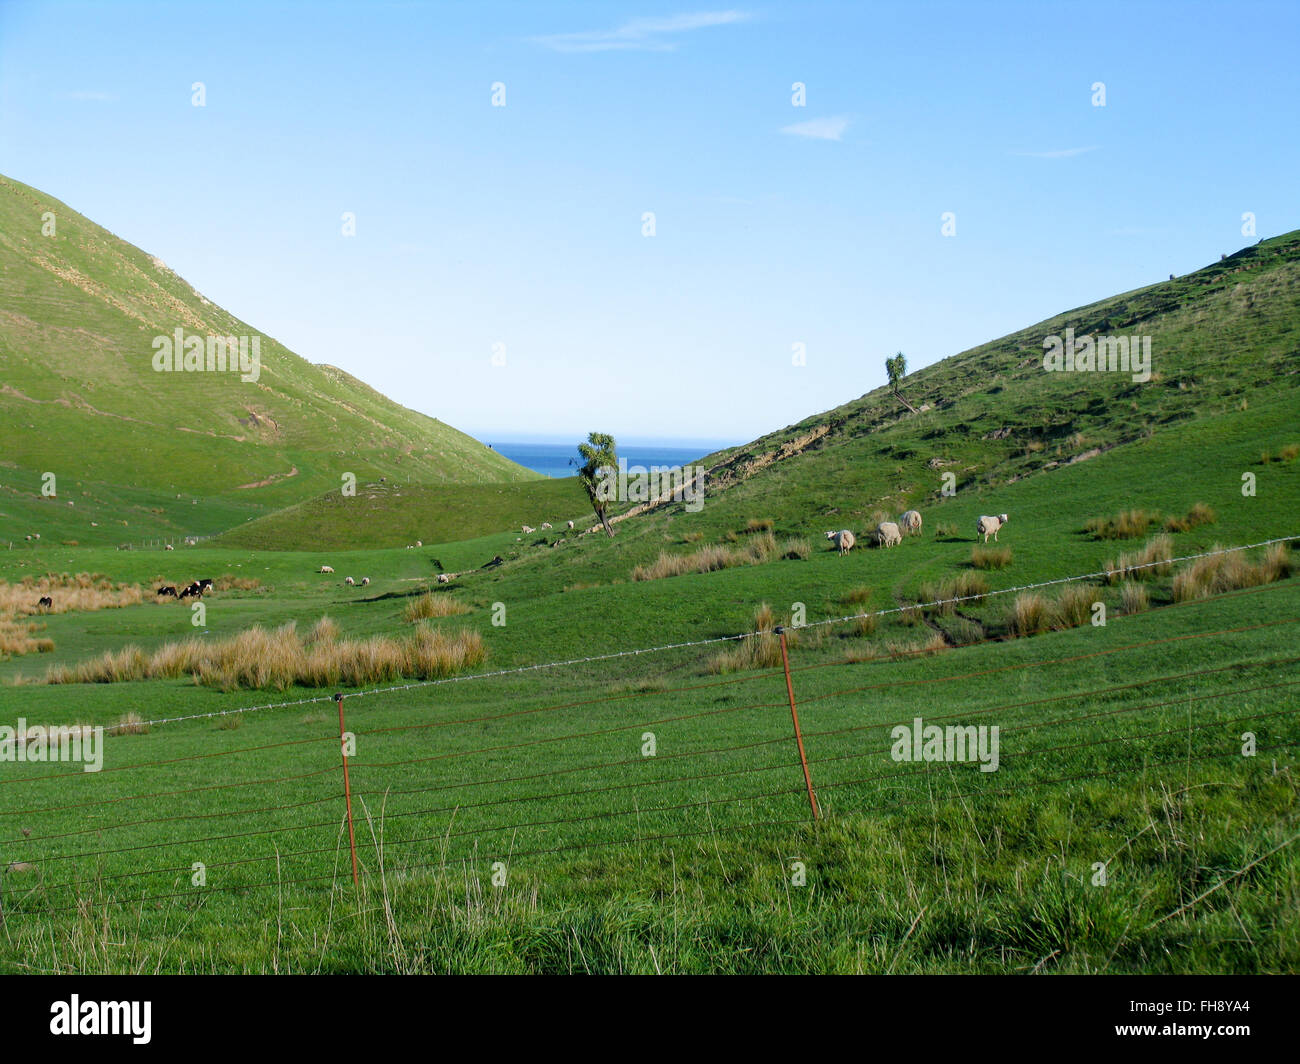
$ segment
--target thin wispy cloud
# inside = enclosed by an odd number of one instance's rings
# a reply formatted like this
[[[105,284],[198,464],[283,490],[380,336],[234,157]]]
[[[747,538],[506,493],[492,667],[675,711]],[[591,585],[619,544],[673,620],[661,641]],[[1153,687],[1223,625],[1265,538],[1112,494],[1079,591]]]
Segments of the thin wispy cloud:
[[[849,118],[842,116],[832,116],[811,120],[782,127],[780,131],[783,134],[815,139],[839,141],[850,123]]]
[[[689,13],[662,18],[639,18],[630,20],[613,29],[556,34],[533,38],[535,42],[555,51],[572,53],[623,50],[652,51],[671,51],[679,47],[681,35],[697,30],[733,24],[744,21],[750,17],[748,13],[735,10]]]
[[[1011,152],[1012,155],[1023,157],[1053,159],[1074,157],[1097,150],[1097,146],[1088,146],[1041,152]]]

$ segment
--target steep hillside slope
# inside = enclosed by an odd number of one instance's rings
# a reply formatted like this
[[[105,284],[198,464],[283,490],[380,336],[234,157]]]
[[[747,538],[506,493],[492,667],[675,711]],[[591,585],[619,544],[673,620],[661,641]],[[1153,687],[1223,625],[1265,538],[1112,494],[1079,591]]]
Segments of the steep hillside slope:
[[[737,512],[776,504],[788,514],[793,502],[808,518],[870,518],[876,508],[891,512],[942,498],[943,489],[988,488],[1091,459],[1118,445],[1141,440],[1200,418],[1300,396],[1300,237],[1300,230],[1251,246],[1191,274],[1078,308],[936,363],[905,378],[900,389],[912,412],[885,387],[740,447],[709,456],[708,505]],[[1136,381],[1132,372],[1049,372],[1044,369],[1045,338],[1064,337],[1071,328],[1074,336],[1150,338],[1150,380]]]
[[[0,176],[0,494],[0,538],[13,538],[33,528],[86,543],[173,532],[210,533],[339,486],[343,474],[424,483],[523,481],[535,475],[440,421],[402,407],[335,367],[313,365],[203,297],[165,266],[47,195]],[[179,330],[183,341],[200,338],[207,356],[209,336],[246,338],[249,359],[257,337],[261,365],[252,371],[164,372],[155,368],[162,336],[174,345]],[[40,495],[42,473],[57,476],[59,514]]]

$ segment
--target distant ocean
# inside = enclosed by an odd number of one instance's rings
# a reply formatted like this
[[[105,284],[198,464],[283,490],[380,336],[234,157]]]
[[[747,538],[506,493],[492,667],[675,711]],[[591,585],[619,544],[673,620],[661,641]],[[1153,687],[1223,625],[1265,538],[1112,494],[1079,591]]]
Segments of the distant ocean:
[[[550,477],[561,478],[576,475],[577,467],[581,462],[574,444],[515,443],[487,440],[497,452],[525,467]],[[731,445],[722,442],[702,443],[693,447],[682,447],[679,440],[663,445],[620,445],[617,449],[619,456],[626,459],[629,467],[642,466],[648,469],[653,466],[670,467],[683,466],[724,447]]]

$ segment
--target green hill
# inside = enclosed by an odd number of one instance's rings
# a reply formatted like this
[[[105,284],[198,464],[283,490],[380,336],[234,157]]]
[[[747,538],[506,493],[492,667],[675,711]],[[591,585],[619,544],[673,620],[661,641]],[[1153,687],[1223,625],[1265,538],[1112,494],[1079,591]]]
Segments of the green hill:
[[[845,525],[944,498],[945,477],[953,490],[994,487],[1063,468],[1209,415],[1243,412],[1279,398],[1293,402],[1300,379],[1300,230],[1253,245],[1191,274],[1081,307],[943,360],[906,377],[900,389],[914,413],[885,388],[708,459],[710,503],[724,513],[752,510],[757,516],[777,512]],[[1151,379],[1142,383],[1126,372],[1046,372],[1044,338],[1065,335],[1068,328],[1077,336],[1150,337]]]
[[[445,423],[398,405],[339,369],[310,363],[205,298],[163,264],[40,191],[0,176],[0,496],[0,540],[20,539],[33,531],[50,540],[102,544],[166,535],[213,533],[339,487],[346,472],[363,481],[396,480],[401,483],[471,483],[533,480],[537,477]],[[158,371],[154,359],[166,353],[159,336],[174,344],[179,329],[182,341],[200,338],[206,365],[210,336],[246,338],[247,373],[207,368],[202,372]],[[56,475],[58,499],[41,497],[42,473]],[[261,366],[251,366],[255,337]]]

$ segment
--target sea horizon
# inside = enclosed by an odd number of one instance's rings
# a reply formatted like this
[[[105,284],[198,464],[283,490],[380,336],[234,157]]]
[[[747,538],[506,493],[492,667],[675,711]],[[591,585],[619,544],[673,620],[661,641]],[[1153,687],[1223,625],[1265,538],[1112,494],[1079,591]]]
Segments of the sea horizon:
[[[505,457],[531,470],[553,478],[562,478],[576,475],[578,461],[577,440],[562,443],[562,438],[500,440],[490,437],[483,437],[485,443]],[[620,442],[617,448],[618,457],[626,460],[629,466],[659,467],[675,467],[685,465],[716,451],[736,444],[718,440],[647,440],[629,437],[625,443]]]

